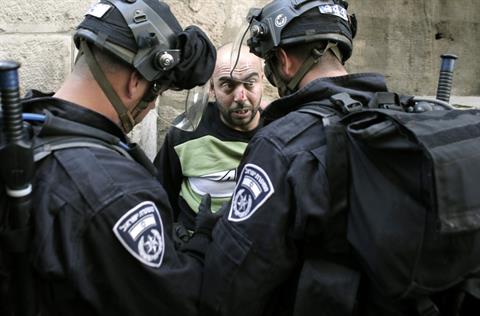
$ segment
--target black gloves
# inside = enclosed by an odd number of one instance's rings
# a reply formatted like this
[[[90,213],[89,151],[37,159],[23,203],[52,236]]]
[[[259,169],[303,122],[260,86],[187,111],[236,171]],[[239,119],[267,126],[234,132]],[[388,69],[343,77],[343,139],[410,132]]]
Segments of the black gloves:
[[[211,197],[208,193],[202,197],[202,200],[199,206],[198,213],[196,217],[195,226],[195,234],[204,234],[210,237],[212,230],[219,218],[223,215],[223,211],[224,207],[221,208],[218,212],[214,213],[211,210]]]
[[[186,243],[190,240],[192,233],[181,223],[177,222],[172,224],[174,229],[173,234],[173,241],[176,249],[179,249]]]
[[[209,194],[203,196],[198,209],[198,213],[195,220],[195,231],[192,236],[190,240],[182,245],[182,250],[189,252],[203,262],[204,255],[206,251],[211,240],[211,234],[214,227],[216,223],[220,218],[223,214],[225,208],[224,206],[216,213],[212,213],[211,208],[211,198]]]

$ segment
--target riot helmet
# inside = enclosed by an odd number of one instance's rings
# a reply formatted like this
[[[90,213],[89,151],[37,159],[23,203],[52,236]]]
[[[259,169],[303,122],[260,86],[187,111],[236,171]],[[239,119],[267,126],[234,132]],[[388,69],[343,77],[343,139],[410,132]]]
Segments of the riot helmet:
[[[265,73],[270,82],[286,94],[290,93],[296,89],[300,81],[304,76],[328,49],[343,63],[352,55],[352,40],[356,33],[356,16],[347,14],[348,2],[341,0],[274,0],[261,9],[254,8],[249,11],[247,18],[249,24],[250,36],[247,42],[251,52],[266,60]],[[277,48],[300,45],[312,44],[308,46],[311,51],[310,55],[290,82],[281,82],[272,62]],[[284,86],[279,88],[279,84]]]
[[[101,0],[90,8],[74,34],[74,40],[80,55],[84,55],[92,74],[118,113],[124,131],[129,132],[135,124],[135,117],[145,110],[149,103],[153,101],[159,93],[167,89],[189,89],[207,82],[214,69],[216,54],[214,47],[208,38],[198,27],[190,26],[184,31],[166,3],[156,0]],[[92,51],[92,46],[134,69],[146,80],[151,83],[151,87],[142,100],[134,109],[128,111],[114,91],[100,67]]]

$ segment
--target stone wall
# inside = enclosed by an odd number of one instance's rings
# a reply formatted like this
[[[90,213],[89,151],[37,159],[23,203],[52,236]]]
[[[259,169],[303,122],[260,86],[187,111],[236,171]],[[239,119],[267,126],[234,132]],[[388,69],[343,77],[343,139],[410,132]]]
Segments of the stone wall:
[[[476,55],[480,48],[480,1],[476,0],[382,0],[350,0],[350,11],[356,14],[359,26],[354,49],[354,54],[347,66],[350,72],[367,71],[376,71],[384,73],[390,88],[399,92],[420,95],[435,95],[441,54],[452,53],[459,56],[454,77],[453,95],[465,97],[458,100],[480,104],[480,100],[474,96],[480,96],[480,64]],[[45,91],[53,91],[57,89],[72,67],[75,51],[71,38],[72,31],[82,18],[83,14],[93,1],[89,0],[0,0],[0,59],[14,59],[21,62],[20,77],[22,90],[36,88]],[[218,46],[234,38],[249,7],[262,5],[268,2],[264,0],[166,0],[184,27],[193,24],[201,26]],[[142,125],[132,132],[131,137],[145,147],[148,157],[153,157],[162,141],[164,132],[170,120],[182,111],[185,92],[168,92],[160,100],[156,112],[149,115]],[[270,100],[276,97],[275,90],[269,86],[266,98]]]
[[[372,70],[385,73],[391,88],[404,93],[427,95],[435,95],[436,91],[441,54],[447,53],[456,54],[459,58],[456,64],[452,94],[463,96],[480,95],[480,83],[476,78],[480,72],[480,64],[477,60],[476,53],[480,48],[480,0],[459,0],[455,1],[443,0],[411,0],[385,1],[363,0],[361,1],[351,1],[351,8],[353,12],[357,12],[359,23],[359,30],[355,46],[355,54],[350,63],[351,70],[356,71]]]

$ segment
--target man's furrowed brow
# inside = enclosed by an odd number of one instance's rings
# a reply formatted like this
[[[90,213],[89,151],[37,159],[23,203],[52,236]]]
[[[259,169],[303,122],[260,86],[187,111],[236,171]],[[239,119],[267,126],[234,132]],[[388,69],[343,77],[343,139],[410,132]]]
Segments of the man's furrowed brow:
[[[219,77],[218,81],[223,83],[224,82],[248,82],[250,79],[259,77],[259,73],[257,72],[253,72],[248,74],[242,78],[226,76]]]

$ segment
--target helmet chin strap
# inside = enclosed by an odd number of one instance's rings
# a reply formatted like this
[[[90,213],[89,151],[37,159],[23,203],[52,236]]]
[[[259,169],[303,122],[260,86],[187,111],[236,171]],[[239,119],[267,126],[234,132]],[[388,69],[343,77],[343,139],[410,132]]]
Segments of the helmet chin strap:
[[[310,69],[317,63],[327,50],[330,50],[336,56],[338,60],[342,61],[342,56],[337,46],[337,43],[328,42],[327,46],[322,50],[317,47],[313,46],[310,54],[303,63],[299,70],[295,74],[289,81],[283,79],[279,71],[271,61],[271,58],[267,63],[268,71],[271,71],[275,79],[275,83],[278,89],[280,96],[285,96],[291,94],[297,90],[298,90],[298,85],[303,78]]]
[[[142,100],[132,109],[131,114],[131,115],[134,120],[135,121],[140,114],[149,107],[149,102],[145,101],[146,100]]]
[[[86,41],[82,39],[80,45],[81,51],[85,56],[86,61],[89,68],[94,78],[99,85],[119,116],[121,124],[122,130],[126,133],[130,132],[133,128],[135,124],[135,119],[138,115],[133,116],[127,109],[117,94],[101,69],[91,50]],[[145,108],[149,105],[147,104]]]

